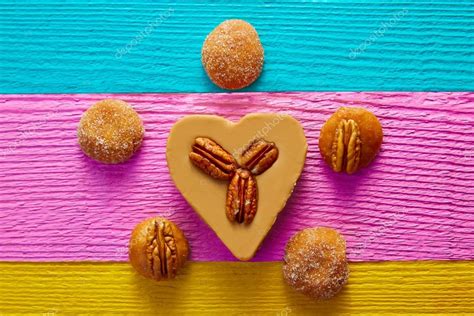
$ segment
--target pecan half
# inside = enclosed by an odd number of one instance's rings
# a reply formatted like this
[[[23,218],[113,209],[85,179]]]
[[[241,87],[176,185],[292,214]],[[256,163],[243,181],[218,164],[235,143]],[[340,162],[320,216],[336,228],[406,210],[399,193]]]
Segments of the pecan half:
[[[152,274],[156,279],[169,278],[175,277],[177,270],[177,250],[175,238],[174,239],[172,228],[166,221],[156,221],[155,219],[153,228],[148,231],[147,238],[147,248],[146,248],[148,263]]]
[[[346,120],[345,119],[340,121],[336,130],[332,148],[331,165],[333,170],[337,172],[345,171],[350,175],[358,170],[361,152],[361,146],[360,131],[356,122],[352,119]]]
[[[237,163],[233,157],[219,145],[214,141],[208,138],[202,137],[197,137],[192,147],[192,151],[189,155],[190,160],[203,171],[214,178],[224,180],[230,179],[233,175],[237,167]]]
[[[242,166],[251,171],[253,175],[258,175],[264,172],[274,164],[278,157],[279,152],[277,146],[272,142],[268,142],[262,139],[258,139],[249,145],[249,146],[242,154],[241,158],[241,162]]]
[[[238,169],[235,173],[228,187],[226,203],[226,215],[231,222],[244,223],[248,224],[252,222],[255,216],[257,209],[257,184],[254,177],[248,170],[242,169]]]

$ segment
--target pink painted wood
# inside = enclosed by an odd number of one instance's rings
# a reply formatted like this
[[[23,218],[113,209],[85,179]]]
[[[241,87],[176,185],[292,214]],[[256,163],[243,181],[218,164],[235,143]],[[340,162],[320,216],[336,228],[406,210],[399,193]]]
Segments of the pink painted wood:
[[[144,218],[159,214],[175,221],[182,227],[191,242],[193,260],[234,260],[230,253],[184,201],[169,177],[165,159],[165,145],[169,129],[176,120],[184,115],[196,113],[215,113],[234,120],[249,112],[283,112],[295,116],[303,124],[309,143],[309,150],[305,169],[292,197],[255,258],[259,261],[281,260],[285,243],[296,231],[309,226],[330,226],[341,230],[347,238],[349,258],[353,261],[433,259],[474,259],[474,93],[236,93],[232,94],[169,94],[113,95],[131,103],[142,116],[146,127],[146,139],[140,153],[126,164],[111,166],[96,163],[84,156],[76,143],[76,127],[83,111],[94,102],[111,95],[1,95],[0,101],[0,260],[9,261],[127,260],[127,243],[132,227]],[[317,142],[321,125],[340,106],[363,106],[373,111],[381,120],[385,135],[382,151],[373,165],[356,176],[339,175],[330,171],[320,158]]]

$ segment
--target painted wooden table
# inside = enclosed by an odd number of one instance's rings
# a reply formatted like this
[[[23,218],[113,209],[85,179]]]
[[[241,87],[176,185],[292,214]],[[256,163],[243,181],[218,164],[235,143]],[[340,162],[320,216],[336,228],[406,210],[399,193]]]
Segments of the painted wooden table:
[[[474,5],[473,1],[357,2],[327,1],[283,2],[256,1],[251,3],[138,1],[92,3],[48,0],[40,2],[0,3],[0,315],[27,313],[47,315],[88,313],[107,314],[267,314],[271,315],[332,314],[474,314],[474,94]],[[278,112],[291,114],[302,123],[310,146],[305,168],[291,199],[252,262],[237,262],[210,229],[197,216],[172,184],[165,161],[165,144],[171,125],[186,114],[214,113],[235,120],[250,112]],[[315,302],[295,292],[282,281],[281,267],[284,245],[295,232],[309,226],[329,226],[339,230],[346,236],[351,272],[349,283],[340,295],[328,302]],[[210,83],[200,65],[200,48],[208,31],[227,18],[244,18],[258,29],[265,49],[265,69],[259,81],[241,93],[224,93]],[[120,98],[133,105],[145,122],[146,136],[140,152],[126,164],[107,166],[86,159],[76,143],[76,128],[82,112],[95,102],[106,97]],[[383,124],[385,137],[381,152],[372,166],[353,176],[333,174],[321,160],[317,146],[319,131],[325,120],[340,106],[363,106],[374,112]],[[192,250],[191,260],[177,280],[158,283],[137,276],[127,262],[127,244],[131,229],[141,220],[158,214],[176,221],[188,237]]]

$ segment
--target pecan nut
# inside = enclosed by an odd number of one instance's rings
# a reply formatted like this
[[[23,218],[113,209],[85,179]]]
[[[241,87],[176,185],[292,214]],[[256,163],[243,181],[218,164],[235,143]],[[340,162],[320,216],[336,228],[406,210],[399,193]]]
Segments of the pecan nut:
[[[245,168],[251,171],[252,174],[257,175],[261,174],[269,168],[274,164],[278,157],[279,152],[277,146],[272,142],[268,142],[262,139],[258,139],[249,145],[249,147],[241,154],[241,165]]]
[[[252,222],[255,216],[257,209],[257,184],[255,179],[249,171],[245,169],[238,169],[235,173],[228,187],[226,203],[226,215],[231,222],[243,223],[248,224]]]
[[[262,139],[258,139],[251,143],[246,150],[242,153],[239,165],[232,155],[227,152],[218,144],[209,138],[203,137],[197,137],[192,147],[192,151],[189,155],[190,160],[198,167],[206,173],[214,178],[224,180],[231,180],[228,186],[225,210],[227,218],[232,222],[250,224],[253,220],[257,211],[257,184],[254,175],[258,175],[262,173],[272,166],[278,158],[279,152],[275,144]]]
[[[361,146],[360,131],[357,123],[353,119],[345,120],[346,119],[340,121],[336,130],[332,147],[331,162],[331,166],[334,171],[339,172],[344,171],[351,174],[358,170],[361,153]]]
[[[192,151],[189,155],[190,160],[203,171],[212,177],[217,179],[226,180],[231,179],[237,167],[237,164],[233,156],[214,141],[208,138],[202,137],[197,137],[192,147]]]
[[[153,226],[148,230],[147,239],[147,248],[146,248],[148,263],[152,274],[155,279],[170,278],[174,278],[176,274],[178,266],[177,259],[177,247],[172,228],[168,222],[155,220]]]

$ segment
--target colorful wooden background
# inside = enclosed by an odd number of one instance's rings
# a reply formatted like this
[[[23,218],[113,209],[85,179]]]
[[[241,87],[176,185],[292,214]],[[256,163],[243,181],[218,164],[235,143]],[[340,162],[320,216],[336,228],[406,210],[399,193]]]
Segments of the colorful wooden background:
[[[0,1],[0,315],[25,313],[45,315],[88,313],[169,314],[267,314],[271,315],[360,314],[474,313],[474,58],[474,1],[430,1],[373,3],[368,1],[234,2],[98,1]],[[252,262],[237,262],[211,230],[201,222],[173,185],[165,163],[165,145],[170,127],[182,115],[211,112],[235,120],[250,112],[281,112],[291,114],[302,123],[310,146],[305,168],[293,195]],[[314,302],[285,285],[280,274],[284,244],[297,231],[308,226],[331,226],[346,235],[351,271],[350,283],[338,297],[326,302]],[[258,29],[265,49],[265,69],[260,79],[242,93],[222,93],[207,78],[200,65],[200,48],[207,33],[227,18],[244,18]],[[76,144],[76,127],[82,112],[96,101],[108,97],[124,99],[135,107],[145,122],[146,135],[143,147],[130,162],[114,166],[101,165],[85,157]],[[374,112],[383,124],[385,137],[382,150],[374,165],[354,176],[332,174],[319,157],[317,141],[322,123],[340,106],[363,106]],[[127,242],[132,227],[144,218],[160,214],[177,222],[188,237],[192,248],[192,260],[176,280],[157,284],[136,275],[127,262]]]

